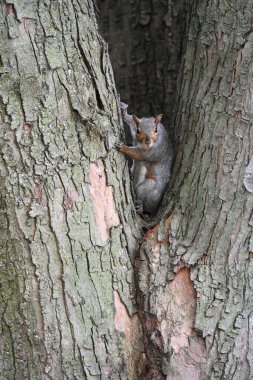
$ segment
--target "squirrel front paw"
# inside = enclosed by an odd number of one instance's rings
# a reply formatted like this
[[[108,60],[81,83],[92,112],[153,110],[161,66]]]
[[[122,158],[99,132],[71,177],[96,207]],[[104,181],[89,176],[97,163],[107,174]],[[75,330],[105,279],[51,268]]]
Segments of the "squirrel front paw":
[[[119,149],[120,150],[124,145],[125,144],[121,142],[116,140],[114,143],[115,148]]]

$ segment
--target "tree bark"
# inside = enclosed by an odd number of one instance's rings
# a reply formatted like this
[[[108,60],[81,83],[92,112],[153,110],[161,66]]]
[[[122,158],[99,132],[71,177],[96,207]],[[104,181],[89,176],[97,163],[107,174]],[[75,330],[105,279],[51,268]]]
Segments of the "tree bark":
[[[205,1],[195,0],[189,10],[187,18],[187,37],[181,72],[181,84],[176,104],[174,129],[176,156],[171,187],[166,196],[167,216],[161,223],[148,233],[141,248],[140,255],[139,282],[142,318],[145,329],[147,354],[150,361],[150,377],[155,371],[160,378],[175,379],[248,379],[253,378],[252,305],[252,208],[253,148],[252,144],[253,98],[252,84],[253,80],[253,4],[249,1]]]
[[[1,161],[0,165],[1,185],[1,276],[0,309],[1,313],[0,366],[0,379],[137,379],[136,369],[141,361],[142,346],[139,320],[136,313],[135,288],[133,277],[133,263],[139,232],[135,221],[127,166],[123,157],[113,149],[114,137],[121,127],[113,77],[106,46],[98,34],[92,1],[64,0],[60,2],[38,1],[23,2],[11,1],[1,4],[1,91]]]
[[[34,1],[21,4],[16,1],[1,5],[1,108],[1,160],[0,164],[1,208],[1,270],[1,343],[0,371],[2,379],[206,379],[249,379],[253,376],[252,343],[252,214],[253,198],[252,119],[253,39],[252,24],[253,6],[250,1],[194,1],[187,15],[187,35],[180,78],[181,85],[176,104],[174,130],[176,156],[171,186],[165,197],[166,217],[143,237],[138,256],[139,229],[133,207],[127,166],[124,158],[112,148],[120,124],[113,78],[106,47],[98,34],[91,1],[63,0],[62,2]],[[135,287],[134,268],[138,279]]]

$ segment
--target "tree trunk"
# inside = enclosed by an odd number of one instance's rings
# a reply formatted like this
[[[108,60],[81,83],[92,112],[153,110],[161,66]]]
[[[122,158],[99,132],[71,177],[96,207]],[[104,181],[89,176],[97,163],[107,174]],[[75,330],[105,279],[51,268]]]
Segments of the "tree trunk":
[[[136,313],[135,288],[133,277],[133,261],[139,233],[134,216],[127,165],[124,158],[112,148],[115,135],[119,133],[120,122],[112,72],[106,46],[98,34],[92,1],[64,0],[60,2],[36,1],[21,3],[15,1],[1,4],[1,113],[1,260],[1,323],[1,354],[0,367],[1,379],[137,379],[136,368],[141,361],[142,343],[140,339],[140,324]]]
[[[176,104],[174,129],[176,156],[171,187],[166,198],[168,216],[145,237],[140,253],[139,283],[142,315],[145,330],[147,354],[150,360],[150,375],[156,371],[170,379],[251,379],[253,375],[253,361],[252,318],[253,312],[252,289],[252,259],[253,155],[252,137],[253,105],[253,3],[249,1],[213,2],[196,0],[189,11],[187,19],[187,38],[181,73],[181,85]]]
[[[195,0],[188,12],[187,33],[174,126],[176,156],[171,187],[165,197],[166,217],[144,237],[137,259],[139,232],[132,202],[127,165],[124,158],[112,148],[120,124],[113,79],[106,47],[98,34],[92,3],[64,0],[60,2],[37,1],[21,4],[17,1],[1,5],[1,119],[1,262],[1,341],[0,373],[2,379],[201,379],[249,379],[253,376],[252,343],[252,208],[253,204],[252,121],[253,37],[252,26],[253,4],[242,0],[215,2]],[[135,286],[133,271],[135,265],[138,281]],[[142,81],[138,79],[136,85],[140,90]],[[144,100],[144,92],[137,95]],[[144,329],[143,340],[141,322]]]
[[[177,79],[181,55],[181,48],[184,29],[185,7],[186,0],[141,0],[133,1],[123,0],[119,1],[113,0],[97,0],[100,12],[98,17],[103,36],[109,44],[109,51],[115,76],[116,86],[122,100],[128,104],[131,111],[140,116],[152,116],[163,112],[165,124],[171,124],[176,91]]]

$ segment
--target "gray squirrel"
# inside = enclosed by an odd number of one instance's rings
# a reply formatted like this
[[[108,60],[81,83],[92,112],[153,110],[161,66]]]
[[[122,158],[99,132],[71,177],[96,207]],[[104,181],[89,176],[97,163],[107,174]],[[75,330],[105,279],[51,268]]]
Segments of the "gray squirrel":
[[[120,107],[122,112],[123,120],[127,123],[130,128],[133,144],[131,148],[120,142],[116,141],[115,146],[119,151],[133,159],[133,164],[131,168],[131,172],[133,177],[133,185],[136,197],[137,211],[153,215],[157,210],[165,190],[169,182],[171,173],[171,167],[173,155],[172,150],[172,146],[165,129],[161,122],[162,114],[155,117],[145,118],[140,119],[134,115],[129,115],[127,112],[128,105],[121,102]]]

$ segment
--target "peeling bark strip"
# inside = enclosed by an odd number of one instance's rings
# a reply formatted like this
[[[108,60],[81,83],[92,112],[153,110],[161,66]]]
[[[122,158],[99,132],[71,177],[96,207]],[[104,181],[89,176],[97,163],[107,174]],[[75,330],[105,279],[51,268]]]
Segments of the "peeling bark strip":
[[[203,378],[206,364],[206,355],[204,339],[198,336],[194,326],[197,298],[193,283],[190,278],[190,272],[188,268],[183,267],[182,269],[176,268],[177,273],[170,281],[169,276],[171,268],[168,265],[169,258],[167,253],[168,247],[170,225],[173,214],[164,222],[154,228],[148,234],[142,245],[140,253],[139,274],[140,307],[146,340],[145,348],[147,355],[148,367],[147,378],[153,379],[151,374],[156,373],[157,378],[162,379],[166,378],[175,380],[180,379],[186,379],[197,380]]]
[[[90,164],[90,180],[91,184],[90,188],[95,215],[96,220],[96,224],[100,232],[101,238],[104,243],[110,236],[109,232],[110,228],[118,226],[120,222],[117,214],[115,210],[114,200],[113,197],[112,186],[106,186],[106,179],[103,164],[100,160],[98,162]]]
[[[2,3],[0,7],[0,70],[2,75],[0,90],[1,97],[0,110],[0,312],[0,379],[130,379],[128,372],[134,373],[132,356],[139,355],[140,348],[129,347],[128,337],[120,335],[114,324],[115,310],[113,306],[113,293],[115,288],[135,324],[136,342],[139,330],[136,314],[135,289],[132,279],[133,257],[139,232],[133,219],[128,172],[123,157],[117,152],[106,147],[106,140],[114,138],[119,125],[117,104],[112,73],[106,47],[98,34],[92,1],[34,1],[27,2]],[[102,222],[97,211],[102,202]]]
[[[141,322],[137,313],[132,316],[130,316],[128,311],[125,305],[123,304],[117,291],[114,291],[115,318],[115,329],[125,336],[124,343],[123,351],[127,353],[128,359],[126,362],[128,367],[128,379],[140,379],[143,373],[144,375],[145,373],[146,357],[143,344],[143,338]]]
[[[181,379],[184,370],[192,371],[193,378],[206,379],[253,379],[252,316],[253,312],[252,281],[253,269],[251,257],[252,248],[252,218],[253,202],[251,173],[253,149],[253,93],[252,89],[253,77],[253,1],[219,1],[195,0],[188,14],[187,38],[181,74],[181,84],[175,118],[175,138],[177,153],[172,180],[173,186],[167,196],[169,212],[175,209],[169,225],[169,246],[164,247],[161,243],[166,235],[166,220],[161,223],[142,246],[139,277],[141,294],[143,298],[143,321],[149,321],[150,317],[156,322],[164,342],[161,346],[150,339],[147,344],[149,359],[154,368],[159,363],[161,377]],[[183,305],[180,301],[182,290],[174,293],[175,301],[170,299],[173,289],[173,282],[188,270],[179,268],[189,268],[189,277],[197,294],[195,318],[187,311],[187,303]],[[192,350],[193,356],[182,348],[182,362],[177,355],[177,342],[184,343],[179,337],[186,327],[188,331],[194,320],[192,331],[196,334],[188,338],[188,344],[198,344]],[[167,310],[171,306],[172,310],[178,305],[178,324]],[[164,319],[166,328],[162,331],[160,324]],[[174,322],[172,329],[168,328],[171,318]],[[174,331],[181,333],[175,338]],[[169,334],[166,340],[163,331]],[[184,316],[187,323],[181,323]]]
[[[244,183],[246,190],[252,193],[253,191],[253,156],[252,156],[247,167],[246,166],[244,177],[243,183]]]

